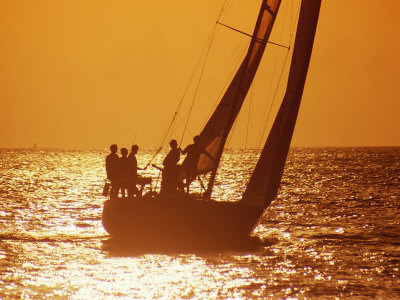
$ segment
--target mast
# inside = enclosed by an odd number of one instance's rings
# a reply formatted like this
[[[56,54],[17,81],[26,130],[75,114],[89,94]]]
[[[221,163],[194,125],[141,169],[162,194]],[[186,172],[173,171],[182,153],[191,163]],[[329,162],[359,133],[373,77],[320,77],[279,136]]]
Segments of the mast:
[[[277,195],[295,125],[306,79],[313,46],[320,8],[321,0],[303,0],[301,6],[295,42],[286,93],[258,162],[249,182],[241,202],[247,204],[256,206],[264,210]]]
[[[213,158],[212,160],[204,154],[200,156],[197,166],[198,174],[200,174],[212,171],[205,196],[210,198],[217,170],[225,143],[234,122],[238,114],[256,73],[270,35],[281,0],[263,0],[261,6],[252,38],[248,51],[242,63],[216,109],[204,128],[200,135],[202,146]]]

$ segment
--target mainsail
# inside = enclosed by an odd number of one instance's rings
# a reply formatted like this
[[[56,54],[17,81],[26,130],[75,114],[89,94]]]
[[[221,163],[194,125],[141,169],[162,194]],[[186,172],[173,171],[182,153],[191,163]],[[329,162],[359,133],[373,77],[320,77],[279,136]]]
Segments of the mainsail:
[[[294,48],[287,86],[285,95],[271,130],[254,171],[241,201],[243,203],[256,206],[263,209],[266,208],[277,195],[296,121],[310,60],[320,8],[321,0],[303,0],[301,6]]]
[[[214,158],[213,160],[203,154],[200,157],[197,166],[198,173],[202,174],[217,168],[218,162],[228,134],[238,114],[252,82],[269,38],[281,0],[263,0],[250,45],[247,54],[216,109],[200,134],[202,147]]]

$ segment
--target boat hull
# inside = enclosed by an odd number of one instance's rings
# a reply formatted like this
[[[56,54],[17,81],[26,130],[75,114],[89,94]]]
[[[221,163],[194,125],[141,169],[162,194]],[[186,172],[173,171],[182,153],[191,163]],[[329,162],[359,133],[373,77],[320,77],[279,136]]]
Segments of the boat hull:
[[[103,227],[111,236],[144,244],[172,246],[178,244],[192,244],[205,243],[211,245],[219,245],[235,243],[242,240],[248,239],[252,230],[257,223],[262,211],[254,207],[243,205],[237,202],[225,202],[200,200],[184,196],[166,197],[168,196],[158,196],[148,199],[125,200],[121,199],[107,200],[104,204],[102,219]]]

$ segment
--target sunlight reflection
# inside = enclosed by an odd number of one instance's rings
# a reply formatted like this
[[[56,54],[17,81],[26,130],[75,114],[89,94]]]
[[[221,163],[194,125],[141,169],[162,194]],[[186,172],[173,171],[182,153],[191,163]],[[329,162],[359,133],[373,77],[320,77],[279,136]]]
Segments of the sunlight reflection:
[[[355,188],[365,176],[377,176],[375,167],[370,174],[364,174],[365,165],[355,163],[346,183],[346,189],[333,188],[330,181],[343,182],[349,171],[326,160],[324,150],[312,150],[317,156],[310,160],[308,150],[295,149],[292,153],[297,159],[290,162],[289,172],[285,174],[280,196],[268,209],[255,233],[267,242],[261,249],[245,253],[235,252],[184,254],[180,253],[154,254],[130,252],[117,254],[105,248],[106,234],[101,224],[102,205],[105,199],[99,195],[104,181],[104,157],[107,151],[57,151],[32,152],[28,155],[20,152],[12,152],[3,160],[0,220],[1,239],[0,244],[0,298],[48,299],[161,298],[169,299],[186,298],[214,299],[293,298],[329,298],[366,297],[395,298],[399,284],[398,247],[394,241],[398,237],[397,202],[389,195],[387,199],[375,198],[376,191],[368,189],[369,182],[361,192]],[[249,173],[245,158],[228,161],[228,168],[222,170],[216,190],[222,198],[237,199],[245,181],[226,175],[240,164],[243,169],[237,177],[244,178]],[[391,177],[395,178],[392,187],[385,186],[377,187],[395,194],[398,186],[398,171],[390,162]],[[315,171],[318,163],[324,165],[335,174],[316,172],[301,173],[311,165]],[[390,217],[376,219],[377,214],[390,207]],[[137,158],[141,167],[148,161],[149,155]],[[144,174],[159,176],[154,171],[147,169]],[[356,176],[354,171],[361,167],[363,171]],[[369,213],[372,204],[375,212]],[[382,294],[382,288],[390,292]]]
[[[344,233],[344,231],[342,227],[338,228],[335,230],[337,233]]]
[[[23,265],[25,269],[37,272],[35,277],[24,278],[25,274],[19,274],[25,287],[31,287],[36,286],[35,291],[41,290],[38,295],[26,294],[27,297],[44,295],[51,288],[53,297],[57,293],[55,287],[69,286],[69,298],[99,297],[106,295],[119,296],[112,292],[117,290],[120,296],[133,294],[140,298],[155,298],[159,297],[172,298],[181,297],[216,298],[223,296],[227,296],[231,298],[243,297],[244,287],[256,284],[262,285],[264,281],[253,278],[254,272],[246,266],[239,267],[228,262],[215,268],[214,264],[195,255],[183,255],[175,256],[146,254],[137,257],[101,258],[95,259],[92,254],[86,257],[86,262],[82,261],[83,257],[66,257],[65,253],[74,253],[75,244],[60,244],[61,248],[58,252],[58,268],[47,268],[45,262],[42,266],[27,262]],[[47,248],[52,246],[40,245],[39,253]],[[101,262],[103,272],[98,272],[96,267]],[[44,272],[38,270],[44,267]],[[66,292],[64,288],[64,297]]]

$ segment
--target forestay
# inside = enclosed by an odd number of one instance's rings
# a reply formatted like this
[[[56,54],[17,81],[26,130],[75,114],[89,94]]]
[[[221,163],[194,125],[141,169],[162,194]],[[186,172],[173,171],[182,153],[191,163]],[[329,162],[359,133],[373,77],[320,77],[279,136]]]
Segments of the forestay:
[[[215,159],[213,160],[203,154],[200,156],[197,167],[199,175],[210,171],[217,167],[222,150],[227,137],[238,114],[252,82],[264,51],[278,10],[280,5],[281,0],[268,0],[263,1],[248,51],[238,70],[213,114],[200,134],[202,147]]]

